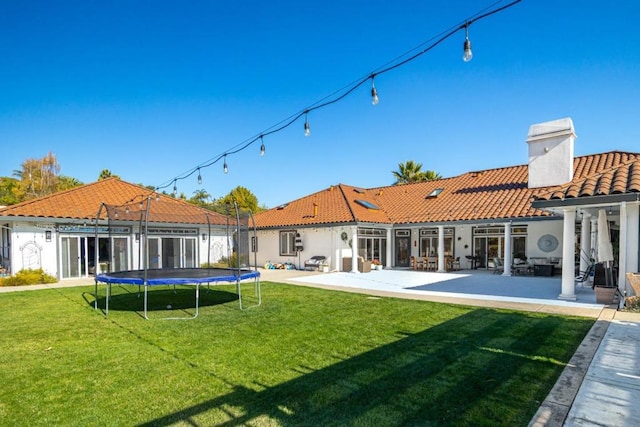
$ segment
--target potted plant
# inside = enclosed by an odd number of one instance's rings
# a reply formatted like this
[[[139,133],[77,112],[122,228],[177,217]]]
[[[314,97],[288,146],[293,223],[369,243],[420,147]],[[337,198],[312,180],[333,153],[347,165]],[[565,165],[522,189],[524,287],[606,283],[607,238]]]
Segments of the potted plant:
[[[596,285],[594,288],[596,298],[596,302],[600,304],[610,304],[614,303],[614,299],[616,295],[617,288],[616,286]]]
[[[373,260],[372,261],[372,265],[375,270],[382,270],[382,266],[379,260],[375,259]]]

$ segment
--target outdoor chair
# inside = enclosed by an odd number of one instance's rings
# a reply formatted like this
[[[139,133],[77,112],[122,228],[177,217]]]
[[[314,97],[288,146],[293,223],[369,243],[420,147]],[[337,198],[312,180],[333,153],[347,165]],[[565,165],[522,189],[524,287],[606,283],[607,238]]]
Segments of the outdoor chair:
[[[424,264],[421,258],[419,257],[412,256],[410,257],[411,261],[411,267],[415,270],[424,268]]]
[[[304,266],[305,266],[305,270],[319,270],[322,264],[325,262],[326,258],[325,256],[312,256],[310,259],[306,260]]]
[[[575,282],[577,286],[579,284],[582,288],[586,282],[590,280],[590,278],[594,271],[594,264],[590,263],[585,271],[583,271],[579,272],[578,276],[575,277]]]
[[[504,272],[504,265],[502,259],[498,257],[494,257],[494,267],[493,274],[500,274]]]

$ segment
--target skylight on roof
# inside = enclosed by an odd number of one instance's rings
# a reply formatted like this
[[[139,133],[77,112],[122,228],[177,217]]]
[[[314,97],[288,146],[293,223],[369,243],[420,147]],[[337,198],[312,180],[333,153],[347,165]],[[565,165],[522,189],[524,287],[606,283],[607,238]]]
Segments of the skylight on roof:
[[[379,210],[380,208],[376,205],[368,201],[360,199],[356,199],[355,202],[368,209]]]
[[[354,191],[360,194],[362,194],[366,192],[362,189],[358,188],[354,188]]]
[[[429,195],[428,194],[426,198],[434,198],[438,196],[444,189],[445,188],[435,188]]]
[[[281,210],[288,206],[288,203],[283,204],[276,207],[278,208],[275,209],[280,210]]]

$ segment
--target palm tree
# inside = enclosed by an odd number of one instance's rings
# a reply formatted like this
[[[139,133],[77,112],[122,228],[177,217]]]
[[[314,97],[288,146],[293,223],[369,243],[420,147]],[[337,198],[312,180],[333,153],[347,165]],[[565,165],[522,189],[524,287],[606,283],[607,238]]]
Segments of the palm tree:
[[[103,169],[100,173],[99,177],[98,178],[99,181],[102,180],[112,177],[121,178],[117,175],[113,174],[110,170],[106,169]]]
[[[211,197],[209,193],[205,190],[203,189],[199,189],[195,191],[194,192],[194,196],[190,199],[188,201],[193,204],[202,207],[206,207],[208,204],[208,202]]]
[[[404,163],[399,163],[399,169],[396,171],[392,171],[392,173],[396,179],[394,185],[442,179],[441,175],[436,172],[431,170],[421,171],[422,165],[421,163],[417,163],[411,160],[409,160]]]
[[[424,172],[424,181],[430,181],[435,180],[442,179],[442,176],[438,173],[432,170],[428,170]]]

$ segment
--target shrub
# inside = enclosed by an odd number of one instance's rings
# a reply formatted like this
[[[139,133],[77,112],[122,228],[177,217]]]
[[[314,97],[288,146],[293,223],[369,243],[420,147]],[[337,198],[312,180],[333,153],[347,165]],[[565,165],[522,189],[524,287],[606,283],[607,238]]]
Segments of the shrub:
[[[0,279],[0,286],[20,286],[38,284],[54,283],[58,281],[56,278],[46,273],[41,269],[26,269],[18,272],[12,276]]]
[[[630,296],[632,297],[627,297],[625,303],[625,310],[623,311],[636,312],[640,312],[640,297],[634,296]]]

